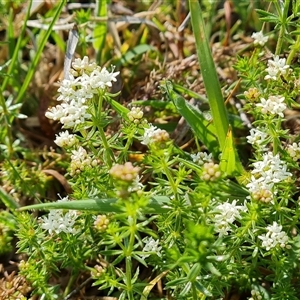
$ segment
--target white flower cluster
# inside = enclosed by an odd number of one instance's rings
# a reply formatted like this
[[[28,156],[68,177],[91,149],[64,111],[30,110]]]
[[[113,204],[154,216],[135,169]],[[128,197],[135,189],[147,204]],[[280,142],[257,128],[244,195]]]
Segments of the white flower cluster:
[[[205,152],[199,152],[195,154],[190,154],[193,161],[195,163],[199,164],[201,166],[206,162],[212,162],[212,153],[208,154]]]
[[[251,180],[246,186],[249,190],[251,194],[261,194],[263,190],[263,195],[266,195],[266,191],[270,192],[275,184],[287,179],[293,174],[287,171],[287,165],[280,158],[278,153],[274,156],[272,152],[268,152],[263,155],[263,160],[253,163],[254,168],[251,172]],[[269,198],[271,196],[267,193]]]
[[[219,236],[228,235],[228,232],[232,231],[232,225],[235,220],[239,218],[241,218],[240,211],[244,211],[248,209],[244,205],[242,206],[238,206],[236,200],[233,200],[232,203],[226,202],[217,206],[216,207],[215,209],[217,213],[214,218],[215,227],[215,231],[220,234],[219,235]]]
[[[269,96],[269,98],[268,99],[262,98],[260,98],[260,103],[257,103],[256,106],[261,108],[261,112],[264,114],[268,114],[269,113],[273,115],[279,115],[280,117],[284,117],[283,111],[286,109],[286,104],[284,103],[285,99],[285,97],[283,96]]]
[[[250,135],[246,137],[248,143],[258,147],[260,151],[266,151],[267,149],[263,144],[265,143],[268,137],[267,133],[257,128],[254,128],[250,129]]]
[[[253,42],[255,46],[260,45],[260,46],[264,46],[267,42],[268,41],[268,37],[263,35],[262,31],[258,32],[254,32],[251,37],[254,39],[254,42]]]
[[[146,237],[141,241],[143,241],[145,245],[143,249],[141,250],[144,252],[152,252],[161,257],[161,252],[160,252],[162,248],[163,247],[159,246],[159,240],[155,240],[151,237]],[[145,254],[141,255],[142,258],[146,258],[150,256],[152,254]]]
[[[97,68],[97,64],[94,62],[89,62],[89,60],[87,56],[84,56],[83,59],[78,58],[74,59],[74,61],[72,64],[73,69],[70,69],[70,73],[75,77],[81,76],[81,75],[85,73],[89,74],[90,73]]]
[[[60,134],[58,135],[56,135],[56,139],[53,141],[60,147],[65,148],[69,148],[73,146],[76,142],[77,141],[75,136],[74,134],[70,134],[67,130],[63,132],[58,133]]]
[[[299,143],[295,143],[295,141],[292,145],[288,145],[287,151],[291,157],[292,157],[293,161],[298,161],[300,158],[300,141]]]
[[[73,70],[70,71],[69,79],[64,79],[61,83],[60,87],[58,91],[60,94],[57,100],[63,103],[49,109],[45,114],[47,118],[60,121],[63,125],[64,128],[73,128],[77,125],[85,122],[85,120],[90,119],[91,115],[88,111],[89,106],[87,101],[95,96],[94,95],[99,93],[99,90],[103,90],[107,87],[111,87],[113,82],[117,80],[116,77],[120,72],[110,72],[105,68],[100,68],[94,63],[89,63],[87,56],[82,59],[76,59],[72,64]]]
[[[55,233],[58,234],[62,232],[73,234],[75,234],[79,231],[73,227],[76,221],[77,215],[76,211],[72,210],[65,213],[62,209],[58,209],[56,210],[50,210],[49,214],[47,216],[43,216],[39,218],[42,222],[41,228],[46,230],[51,234]],[[64,202],[68,201],[68,197],[66,197],[59,200],[57,201],[59,202]]]
[[[145,129],[143,139],[141,143],[147,146],[153,143],[160,143],[165,142],[169,140],[169,135],[167,131],[157,128],[156,126],[150,125],[150,127]]]
[[[78,174],[82,171],[87,167],[89,167],[96,166],[98,162],[96,161],[98,160],[92,160],[92,159],[84,148],[80,146],[78,149],[79,150],[72,150],[71,160],[70,169],[70,175],[73,176],[76,174]]]
[[[273,222],[273,225],[271,225],[267,226],[267,233],[259,236],[257,237],[262,240],[262,247],[263,247],[268,251],[272,248],[276,247],[278,244],[282,248],[290,248],[290,245],[287,245],[289,239],[286,233],[287,232],[282,231],[282,226],[277,223],[278,222]]]
[[[275,60],[268,60],[268,67],[266,68],[267,74],[264,79],[266,80],[270,79],[275,80],[277,80],[278,76],[281,75],[285,75],[289,69],[289,65],[286,65],[286,59],[284,58],[279,58],[279,56],[275,56],[274,59]]]

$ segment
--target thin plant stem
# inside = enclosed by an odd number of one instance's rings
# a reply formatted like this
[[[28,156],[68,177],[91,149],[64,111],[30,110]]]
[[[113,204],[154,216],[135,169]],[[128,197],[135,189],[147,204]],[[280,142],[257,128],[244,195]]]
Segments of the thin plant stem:
[[[76,272],[71,275],[67,285],[65,289],[64,294],[63,296],[65,297],[70,293],[72,286],[74,282],[78,276],[78,273]]]
[[[297,35],[297,38],[295,43],[292,47],[287,59],[287,65],[291,65],[291,63],[297,52],[298,53],[300,49],[300,35]]]
[[[111,169],[114,158],[113,152],[112,151],[107,140],[105,133],[101,124],[102,112],[103,104],[103,100],[104,98],[102,93],[99,93],[99,96],[97,104],[95,104],[95,119],[98,129],[105,151],[105,161],[106,161],[109,168]]]
[[[287,17],[288,11],[290,4],[290,0],[285,0],[284,3],[284,7],[283,12],[282,14],[281,9],[278,2],[276,0],[274,3],[281,20],[281,26],[279,34],[275,52],[275,55],[279,55],[281,52],[282,47],[284,38],[284,36],[286,33],[287,22]]]
[[[167,178],[170,184],[171,188],[173,191],[175,198],[177,198],[177,187],[174,180],[172,175],[170,171],[166,160],[164,159],[162,159],[161,163],[166,176],[167,176]]]
[[[7,108],[5,100],[3,96],[3,93],[0,93],[0,106],[2,107],[3,113],[3,118],[6,135],[8,142],[6,143],[8,152],[8,159],[10,159],[13,153],[13,142],[11,128],[11,124],[9,118],[9,112]]]
[[[134,246],[135,242],[136,226],[137,222],[135,214],[135,208],[132,207],[131,203],[128,202],[126,206],[127,206],[127,210],[129,217],[132,220],[128,220],[130,225],[129,227],[130,229],[130,233],[129,242],[127,246],[125,251],[126,257],[125,266],[126,264],[126,280],[127,292],[127,296],[129,300],[134,300],[133,294],[132,279],[132,253]]]

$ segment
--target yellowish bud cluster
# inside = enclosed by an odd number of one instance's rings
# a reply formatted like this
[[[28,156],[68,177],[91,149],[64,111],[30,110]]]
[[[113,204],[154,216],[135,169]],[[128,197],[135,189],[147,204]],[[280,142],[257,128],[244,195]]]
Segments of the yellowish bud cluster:
[[[214,181],[218,179],[221,175],[220,167],[219,164],[216,164],[212,162],[206,162],[208,163],[204,163],[203,168],[203,172],[201,178],[206,181]]]

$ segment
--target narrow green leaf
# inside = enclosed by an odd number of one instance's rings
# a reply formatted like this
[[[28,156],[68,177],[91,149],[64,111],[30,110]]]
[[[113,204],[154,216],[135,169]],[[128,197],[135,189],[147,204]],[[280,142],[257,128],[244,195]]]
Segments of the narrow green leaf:
[[[3,203],[6,207],[12,211],[13,211],[18,208],[19,208],[19,204],[9,195],[0,187],[0,198]]]
[[[173,83],[173,87],[175,92],[177,92],[181,94],[186,94],[191,97],[197,100],[199,100],[203,103],[208,103],[208,99],[199,94],[189,89],[178,84]]]
[[[218,139],[221,149],[223,149],[229,124],[228,118],[221,89],[216,70],[210,49],[208,40],[206,36],[205,29],[205,25],[203,20],[202,13],[199,1],[189,0],[190,9],[191,15],[191,21],[194,34],[196,41],[197,52],[200,65],[201,71],[205,87],[211,110],[214,125],[216,129]]]
[[[197,289],[198,290],[202,293],[209,297],[212,297],[213,296],[211,292],[204,287],[199,281],[195,281],[194,284]]]
[[[217,135],[216,130],[212,123],[206,120],[204,116],[200,111],[190,104],[181,96],[174,92],[172,85],[169,81],[164,84],[162,83],[161,87],[166,89],[168,95],[175,105],[179,113],[183,116],[194,132],[195,134],[202,142],[214,156],[217,156],[219,149],[216,136]]]
[[[260,20],[262,20],[270,22],[277,23],[279,19],[280,18],[276,15],[267,11],[265,11],[260,9],[256,9],[256,11],[260,17]]]
[[[195,263],[190,270],[187,276],[188,280],[192,282],[194,282],[199,275],[202,268],[201,264],[199,263]]]
[[[123,211],[117,204],[118,199],[112,198],[107,199],[94,199],[78,200],[62,202],[56,202],[37,204],[23,207],[18,210],[22,210],[20,211],[27,210],[36,209],[40,210],[59,209],[64,209],[84,211],[97,211],[105,213],[113,212],[118,213]],[[151,198],[147,206],[143,208],[144,213],[150,214],[153,213],[159,214],[168,212],[171,209],[167,206],[170,201],[169,197],[161,196],[156,196]]]
[[[106,97],[106,100],[120,116],[124,119],[128,121],[130,120],[128,118],[127,115],[129,111],[129,109],[123,106],[123,105],[116,101],[108,97],[107,99]]]
[[[157,50],[153,47],[147,44],[141,44],[139,45],[138,45],[132,49],[126,52],[122,57],[120,61],[120,64],[124,65],[125,64],[130,63],[138,56],[147,52],[148,51],[155,51]]]
[[[107,31],[107,21],[103,22],[99,22],[95,25],[93,33],[93,46],[96,51],[97,55],[97,60],[101,65],[101,54],[105,44]],[[107,16],[107,2],[105,1],[98,1],[98,10],[96,14],[96,16],[106,18]]]
[[[238,173],[240,174],[243,172],[243,168],[238,158],[236,150],[233,139],[232,130],[230,126],[226,137],[225,144],[223,149],[220,164],[220,170],[230,176],[235,175]]]
[[[189,298],[187,297],[188,295],[188,294],[190,291],[192,287],[192,283],[190,281],[186,283],[183,288],[179,295],[179,297],[180,299],[185,298]]]
[[[24,95],[30,83],[41,56],[44,48],[48,40],[48,39],[52,32],[52,29],[56,22],[59,17],[62,10],[65,6],[66,1],[64,0],[59,2],[54,14],[54,15],[46,31],[41,34],[41,39],[36,53],[32,63],[28,71],[21,88],[15,101],[15,103],[21,103]],[[26,23],[24,23],[24,26],[26,30]],[[12,63],[13,67],[14,63]],[[3,84],[2,87],[3,89]]]
[[[131,104],[134,105],[147,106],[151,106],[152,108],[159,109],[165,109],[169,104],[170,103],[166,101],[156,100],[138,100],[136,101],[132,101]]]

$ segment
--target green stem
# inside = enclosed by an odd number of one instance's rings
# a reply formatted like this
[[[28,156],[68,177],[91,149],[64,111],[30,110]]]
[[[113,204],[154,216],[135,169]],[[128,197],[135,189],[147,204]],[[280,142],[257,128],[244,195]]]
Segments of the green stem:
[[[279,34],[275,52],[275,55],[279,55],[281,52],[284,36],[286,33],[287,17],[288,11],[290,4],[290,0],[285,0],[284,3],[284,7],[283,12],[282,14],[281,9],[278,2],[276,0],[274,3],[276,7],[278,13],[281,20],[281,26]]]
[[[9,112],[7,108],[5,100],[2,93],[0,93],[0,106],[2,107],[3,113],[4,125],[6,133],[6,136],[8,140],[7,144],[6,141],[5,144],[7,145],[8,155],[8,159],[10,159],[13,153],[13,140],[12,136],[10,120],[9,116]],[[1,142],[3,142],[2,140]]]
[[[299,52],[300,48],[300,35],[297,35],[297,38],[295,43],[292,47],[290,52],[288,56],[286,64],[289,65],[291,65],[292,60],[296,54],[297,53]]]
[[[111,148],[109,146],[106,136],[102,127],[100,127],[98,128],[99,132],[103,145],[105,149],[105,161],[110,169],[112,166],[112,156],[113,154]]]
[[[192,296],[194,300],[197,300],[198,299],[198,295],[197,290],[194,284],[192,284]]]
[[[95,106],[95,115],[94,124],[97,124],[98,129],[105,151],[104,159],[110,169],[112,167],[113,161],[115,161],[113,153],[110,147],[108,142],[102,125],[101,118],[103,117],[102,113],[103,101],[104,97],[103,95],[103,91],[102,91],[98,93],[98,97],[99,95],[98,102],[94,101]]]
[[[131,273],[132,267],[132,265],[131,256],[127,256],[126,259],[126,280],[127,292],[127,296],[129,300],[134,300],[131,281],[132,275],[132,271]]]
[[[162,167],[164,171],[165,175],[166,175],[169,182],[172,190],[176,200],[177,198],[177,186],[169,169],[167,161],[164,158],[166,157],[164,156],[162,160],[161,161]]]
[[[70,292],[74,282],[78,276],[78,273],[76,272],[77,273],[73,273],[70,277],[68,281],[68,283],[64,291],[64,297],[67,296]]]
[[[121,161],[122,161],[123,158],[126,162],[128,158],[128,152],[129,148],[132,144],[134,135],[134,132],[133,131],[128,134],[126,143],[118,160]]]
[[[128,220],[130,231],[129,243],[128,244],[125,251],[126,259],[125,263],[126,265],[126,280],[127,292],[127,296],[129,300],[134,300],[133,294],[132,279],[132,254],[134,247],[135,241],[135,237],[137,225],[137,222],[135,214],[136,211],[134,207],[133,208],[131,204],[132,203],[128,202],[126,204],[128,216]]]

